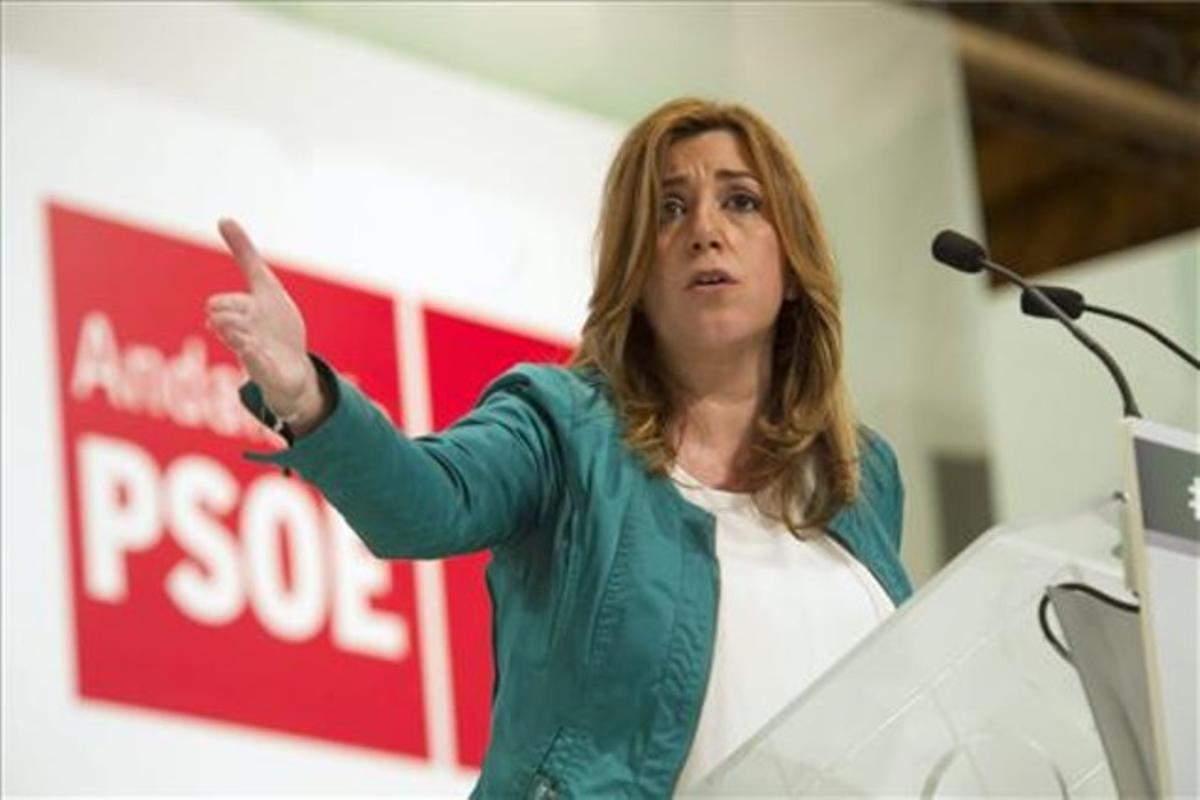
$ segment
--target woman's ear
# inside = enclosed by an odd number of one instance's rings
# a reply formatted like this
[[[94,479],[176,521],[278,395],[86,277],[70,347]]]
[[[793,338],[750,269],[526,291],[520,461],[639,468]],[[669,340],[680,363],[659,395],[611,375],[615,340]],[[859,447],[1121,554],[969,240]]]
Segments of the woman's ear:
[[[785,267],[784,300],[788,302],[798,300],[800,293],[798,281],[794,273],[790,267]]]

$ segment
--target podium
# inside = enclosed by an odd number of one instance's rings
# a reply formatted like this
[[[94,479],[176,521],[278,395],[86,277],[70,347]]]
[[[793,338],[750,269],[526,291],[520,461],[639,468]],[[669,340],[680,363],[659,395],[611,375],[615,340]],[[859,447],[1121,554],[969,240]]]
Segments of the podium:
[[[1072,517],[994,528],[980,537],[903,606],[689,792],[687,796],[740,797],[1140,796],[1195,791],[1197,589],[1200,510],[1200,488],[1200,444],[1193,435],[1133,419],[1122,423],[1129,456],[1126,490]],[[1056,612],[1057,626],[1041,614],[1049,604]]]
[[[1122,503],[1116,499],[1072,518],[994,529],[984,534],[881,626],[789,705],[689,794],[697,796],[736,797],[771,796],[1115,796],[1117,792],[1078,672],[1047,643],[1039,624],[1038,607],[1047,586],[1083,581],[1110,594],[1128,598],[1120,553]]]

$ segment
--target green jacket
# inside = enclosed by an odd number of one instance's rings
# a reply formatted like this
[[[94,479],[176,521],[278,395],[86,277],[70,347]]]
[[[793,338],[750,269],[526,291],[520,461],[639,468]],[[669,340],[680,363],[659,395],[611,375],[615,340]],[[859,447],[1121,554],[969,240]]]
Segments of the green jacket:
[[[493,604],[494,696],[490,742],[474,797],[663,797],[671,794],[696,729],[711,662],[719,588],[712,515],[685,501],[667,478],[649,475],[622,441],[619,421],[600,378],[549,366],[519,365],[489,385],[474,411],[440,434],[406,439],[360,392],[317,363],[335,398],[334,411],[317,429],[276,454],[246,454],[251,458],[292,468],[319,489],[380,558],[435,558],[490,548],[487,582]],[[898,555],[903,495],[895,458],[881,437],[864,431],[860,499],[833,518],[827,529],[870,570],[897,604],[912,592]],[[255,386],[242,393],[252,410],[267,418]]]

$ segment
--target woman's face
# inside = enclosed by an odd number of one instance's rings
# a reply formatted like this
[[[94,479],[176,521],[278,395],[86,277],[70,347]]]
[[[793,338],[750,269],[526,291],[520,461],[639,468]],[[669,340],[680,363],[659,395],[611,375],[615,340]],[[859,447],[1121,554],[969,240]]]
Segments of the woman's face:
[[[737,134],[718,129],[680,140],[668,148],[663,166],[655,260],[642,293],[642,306],[658,343],[669,357],[732,354],[769,348],[776,318],[784,298],[784,261],[778,236],[764,209],[764,188],[752,171]]]

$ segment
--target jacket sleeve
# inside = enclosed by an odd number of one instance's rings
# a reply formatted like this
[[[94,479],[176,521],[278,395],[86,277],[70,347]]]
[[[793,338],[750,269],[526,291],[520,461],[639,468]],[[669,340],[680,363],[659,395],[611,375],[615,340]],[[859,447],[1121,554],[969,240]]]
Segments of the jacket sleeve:
[[[536,391],[529,373],[513,369],[490,385],[473,411],[442,433],[412,439],[401,433],[357,388],[340,378],[319,359],[313,359],[332,394],[333,412],[314,430],[277,453],[245,453],[249,459],[293,469],[323,493],[376,556],[388,558],[438,558],[492,547],[540,525],[552,510],[564,481],[556,426],[544,392]],[[263,410],[254,408],[257,387],[250,385],[242,393],[247,406],[262,420]]]

